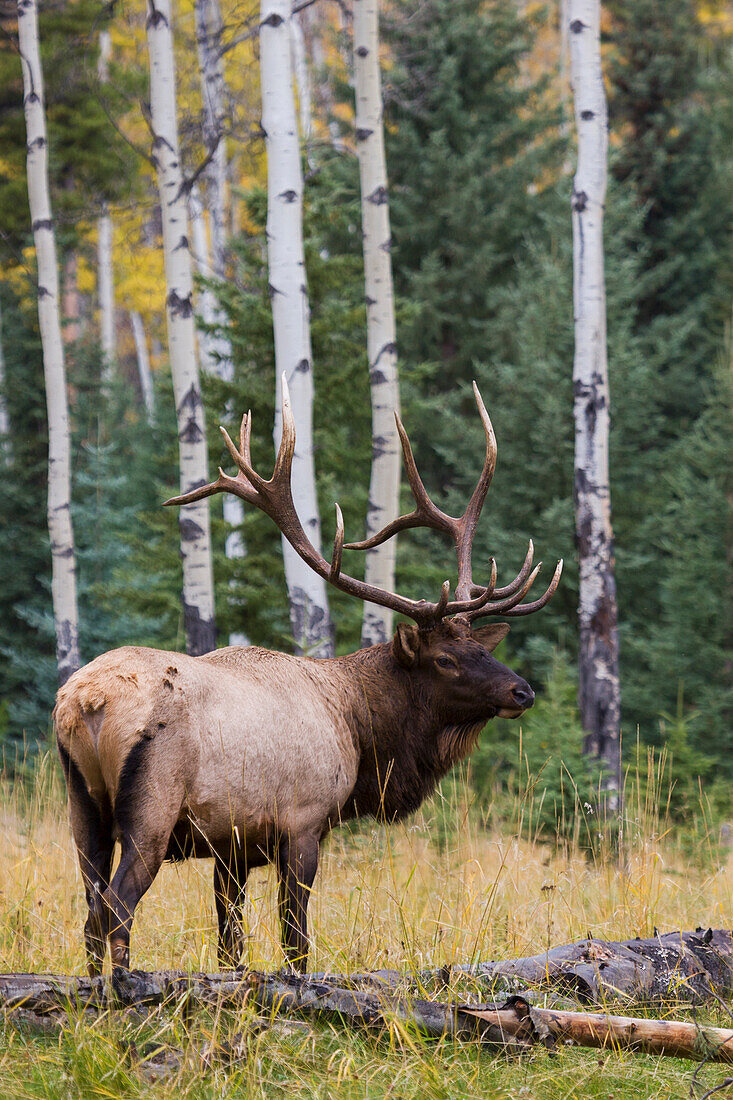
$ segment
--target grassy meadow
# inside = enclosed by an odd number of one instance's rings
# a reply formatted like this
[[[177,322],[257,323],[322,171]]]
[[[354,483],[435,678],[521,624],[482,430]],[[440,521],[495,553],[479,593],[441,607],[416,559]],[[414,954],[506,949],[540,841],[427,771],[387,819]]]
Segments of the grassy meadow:
[[[459,777],[404,825],[387,829],[373,825],[335,832],[326,845],[310,906],[313,970],[437,967],[446,963],[529,954],[591,933],[601,938],[623,938],[700,925],[727,926],[733,909],[732,857],[699,827],[697,845],[684,842],[654,808],[662,799],[628,782],[620,857],[583,851],[573,841],[548,847],[532,836],[533,795],[530,787],[516,804],[515,820],[498,832],[471,802],[469,785]],[[164,1013],[146,1019],[121,1013],[71,1021],[63,1034],[38,1037],[5,1023],[0,1044],[0,1095],[7,1097],[228,1096],[407,1097],[672,1097],[689,1095],[695,1064],[676,1060],[565,1048],[511,1061],[471,1046],[424,1040],[395,1026],[388,1036],[366,1036],[309,1024],[293,1029],[274,1026],[237,1048],[236,1037],[246,1030],[246,1013]],[[34,782],[0,783],[3,842],[0,852],[0,971],[84,973],[82,936],[85,902],[68,822],[63,783],[54,757],[42,760]],[[132,962],[141,969],[216,970],[216,943],[210,861],[165,866],[139,908],[133,929]],[[280,968],[274,875],[271,870],[252,873],[248,889],[246,963],[258,969]],[[162,1047],[184,1052],[179,1062],[153,1082],[147,1053]],[[723,1066],[702,1067],[697,1096],[724,1078]],[[230,1061],[202,1058],[202,1050],[221,1051],[229,1044],[236,1048]],[[729,1025],[723,1009],[704,1013],[704,1020]]]

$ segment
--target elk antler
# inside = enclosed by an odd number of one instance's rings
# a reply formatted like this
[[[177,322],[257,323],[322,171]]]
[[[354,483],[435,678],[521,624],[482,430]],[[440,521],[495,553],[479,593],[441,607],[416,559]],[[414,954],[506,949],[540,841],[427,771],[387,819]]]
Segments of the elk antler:
[[[485,587],[473,585],[471,571],[471,548],[478,520],[495,468],[497,451],[493,428],[475,383],[474,392],[486,435],[486,455],[482,473],[464,515],[458,519],[448,516],[430,500],[417,470],[409,441],[399,416],[395,414],[408,479],[416,504],[415,511],[392,522],[377,534],[362,542],[345,544],[343,519],[340,507],[336,505],[337,524],[331,561],[327,561],[308,538],[298,517],[292,495],[291,475],[295,444],[295,429],[286,377],[282,378],[282,436],[272,476],[266,481],[253,469],[251,457],[251,411],[242,418],[239,450],[224,428],[220,429],[229,452],[239,472],[232,478],[220,468],[216,481],[166,501],[165,505],[184,505],[223,492],[229,492],[252,504],[269,516],[302,559],[322,578],[346,593],[403,614],[423,626],[430,626],[445,617],[461,614],[469,620],[491,614],[526,615],[545,605],[556,590],[562,568],[560,561],[549,588],[541,599],[521,605],[540,568],[531,569],[533,553],[532,542],[523,567],[513,582],[502,588],[496,589],[496,565],[492,558],[489,584]],[[400,530],[418,526],[430,527],[451,535],[456,545],[459,575],[455,601],[450,601],[450,581],[444,582],[438,602],[415,601],[358,580],[341,571],[343,549],[368,549],[382,543]]]
[[[542,562],[532,570],[534,548],[531,539],[524,564],[513,581],[502,588],[496,588],[496,564],[491,558],[491,579],[487,587],[474,585],[472,578],[472,546],[478,521],[496,466],[497,446],[493,427],[475,381],[473,391],[486,436],[486,452],[481,475],[464,514],[460,518],[448,516],[431,501],[418,472],[409,440],[398,413],[395,417],[402,447],[405,470],[416,506],[413,511],[389,523],[379,532],[364,541],[346,544],[345,549],[366,550],[381,544],[399,531],[420,526],[448,533],[455,543],[458,561],[458,583],[456,587],[456,601],[448,604],[445,615],[463,615],[470,621],[492,614],[511,616],[526,615],[545,606],[556,590],[562,571],[562,561],[558,562],[551,583],[542,598],[518,608],[541,568]],[[498,597],[497,602],[491,602],[492,597]]]

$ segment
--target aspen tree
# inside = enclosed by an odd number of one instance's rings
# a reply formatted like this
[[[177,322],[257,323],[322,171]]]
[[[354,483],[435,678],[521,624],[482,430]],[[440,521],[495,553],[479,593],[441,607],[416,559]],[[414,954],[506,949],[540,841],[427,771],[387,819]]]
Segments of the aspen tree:
[[[301,139],[307,147],[311,139],[312,127],[312,115],[310,74],[308,65],[305,36],[299,14],[291,14],[290,25],[292,60],[298,98],[298,109]]]
[[[614,547],[609,484],[609,393],[607,364],[603,221],[607,174],[608,119],[600,50],[600,0],[568,0],[571,77],[578,142],[578,161],[573,183],[572,200],[575,348],[573,372],[575,436],[575,464],[574,487],[576,532],[579,562],[579,620],[580,624],[579,697],[581,721],[586,734],[583,751],[602,760],[605,770],[605,783],[611,793],[607,808],[616,809],[620,770],[620,700]]]
[[[58,678],[61,686],[80,665],[76,584],[76,564],[71,512],[70,438],[63,341],[60,324],[58,267],[48,181],[48,148],[36,0],[18,0],[18,33],[23,76],[27,147],[27,177],[30,209],[38,269],[38,312],[43,354],[49,437],[48,488],[48,521],[52,560],[52,595],[56,640]]]
[[[278,447],[282,433],[282,374],[286,375],[291,394],[297,441],[292,470],[293,496],[303,525],[312,543],[320,549],[320,522],[316,494],[312,428],[313,380],[308,301],[302,230],[302,198],[303,184],[293,87],[289,0],[261,0],[260,39],[262,122],[266,140],[268,205],[267,218],[268,261],[277,375],[275,441]],[[283,552],[289,599],[291,625],[296,651],[323,656],[333,654],[332,629],[324,580],[314,574],[284,539]]]
[[[99,298],[101,347],[104,358],[104,374],[108,375],[116,357],[113,261],[113,233],[112,220],[105,200],[97,225],[98,293]],[[108,82],[108,68],[111,49],[111,38],[108,30],[100,31],[98,74],[100,85]]]
[[[135,346],[139,380],[147,418],[150,423],[153,419],[155,408],[154,391],[146,336],[142,317],[138,311],[132,310],[129,315]]]
[[[227,95],[221,56],[221,39],[222,23],[219,0],[195,0],[196,34],[203,107],[203,141],[212,156],[205,175],[210,248],[207,239],[203,215],[203,205],[199,202],[200,210],[191,209],[199,218],[192,217],[194,250],[199,272],[203,277],[223,280],[226,276],[226,236],[227,155],[224,129]],[[206,358],[206,368],[227,382],[233,382],[234,370],[231,344],[225,333],[227,318],[225,312],[221,310],[214,294],[207,286],[201,292],[202,313],[205,324],[219,330],[200,334],[200,345]],[[223,517],[229,528],[225,543],[225,555],[231,560],[244,558],[246,552],[242,531],[244,512],[242,501],[234,497],[225,497],[222,503]],[[242,631],[229,634],[229,645],[247,645],[249,640]],[[194,205],[199,197],[192,192],[191,199]]]
[[[196,354],[192,276],[187,219],[186,191],[180,160],[176,111],[176,95],[171,0],[148,0],[147,37],[150,66],[150,89],[152,156],[157,169],[162,221],[167,292],[166,311],[170,359],[178,422],[181,492],[187,492],[209,479],[203,407]],[[187,652],[196,655],[213,650],[216,641],[209,513],[207,502],[201,501],[187,507],[181,511],[180,526],[183,573],[183,605]]]
[[[359,161],[367,318],[367,345],[372,411],[372,467],[366,523],[366,538],[373,536],[398,515],[401,453],[394,415],[399,409],[396,335],[391,260],[391,236],[386,166],[384,146],[378,27],[378,0],[354,0],[353,10],[357,153]],[[365,573],[366,582],[390,590],[394,589],[396,539],[367,551]],[[361,641],[363,647],[387,641],[392,633],[392,612],[372,604],[365,604]]]
[[[227,158],[224,131],[227,97],[221,55],[221,39],[222,23],[219,0],[195,0],[196,37],[202,93],[204,143],[212,157],[204,173],[206,184],[206,202],[211,240],[212,271],[216,278],[223,279],[226,274],[226,227]]]

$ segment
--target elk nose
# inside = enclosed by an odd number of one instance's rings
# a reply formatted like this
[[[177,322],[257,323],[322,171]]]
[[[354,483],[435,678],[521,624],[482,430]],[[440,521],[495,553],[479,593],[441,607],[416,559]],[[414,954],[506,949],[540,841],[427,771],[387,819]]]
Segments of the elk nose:
[[[523,686],[517,685],[511,689],[511,695],[516,704],[526,709],[532,706],[535,696],[533,690],[526,683]]]

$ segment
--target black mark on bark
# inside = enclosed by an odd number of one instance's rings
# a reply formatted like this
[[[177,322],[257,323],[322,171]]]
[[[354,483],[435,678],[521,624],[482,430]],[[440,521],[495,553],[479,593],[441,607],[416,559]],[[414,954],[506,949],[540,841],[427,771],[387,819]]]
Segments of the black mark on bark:
[[[585,191],[575,192],[574,190],[572,200],[572,207],[575,212],[582,212],[587,208],[588,200],[588,195]]]
[[[193,316],[193,307],[190,293],[184,297],[179,296],[175,290],[172,290],[168,296],[167,301],[167,305],[173,317],[188,318]]]

